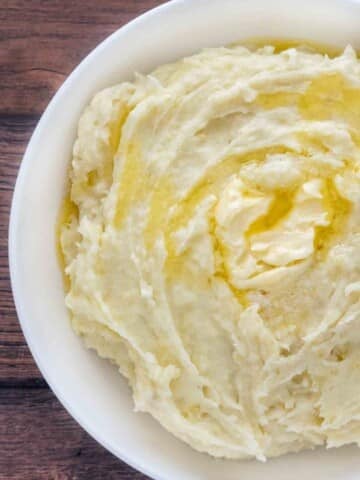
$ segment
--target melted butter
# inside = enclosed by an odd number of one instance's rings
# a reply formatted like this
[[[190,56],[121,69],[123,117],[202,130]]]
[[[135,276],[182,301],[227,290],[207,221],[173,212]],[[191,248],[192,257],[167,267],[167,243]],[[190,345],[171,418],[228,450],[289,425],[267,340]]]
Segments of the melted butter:
[[[264,108],[270,109],[292,105],[297,106],[304,119],[321,120],[332,118],[337,114],[355,128],[354,136],[360,128],[360,91],[348,86],[341,75],[324,75],[313,80],[303,95],[295,92],[278,92],[258,95],[256,102]],[[225,178],[238,170],[240,161],[236,158],[231,158],[217,164],[194,189],[186,199],[180,204],[174,217],[170,219],[166,234],[177,230],[185,226],[194,213],[196,207],[202,199],[218,190],[219,183],[218,179]],[[141,177],[142,168],[132,145],[129,149],[122,175],[121,185],[119,189],[118,201],[116,210],[115,225],[120,228],[131,204],[135,199],[135,188]],[[145,232],[147,248],[152,247],[160,225],[166,220],[166,213],[157,211],[159,209],[168,209],[171,204],[172,193],[169,180],[165,179],[161,181],[158,192],[153,195],[152,205],[150,209],[150,219]],[[288,48],[303,46],[310,50],[334,56],[340,53],[339,49],[300,40],[271,40],[271,44],[275,46],[275,51],[280,52]],[[257,47],[269,44],[269,39],[256,39],[249,42]],[[283,193],[275,209],[284,208],[277,206],[281,203],[285,206],[288,194]],[[248,153],[241,161],[244,162],[248,161],[253,157],[257,157],[257,152]],[[323,147],[320,140],[313,138],[311,142]],[[256,228],[262,228],[260,219]],[[264,149],[270,154],[269,149]]]
[[[351,211],[351,203],[346,199],[341,196],[330,178],[325,180],[325,185],[322,190],[324,210],[327,212],[328,226],[319,226],[315,228],[314,249],[323,257],[326,255],[335,237],[343,231],[348,217]],[[283,192],[278,192],[273,200],[267,213],[256,220],[245,233],[246,237],[264,232],[270,230],[275,227],[286,218],[293,208],[296,191],[290,190]]]
[[[167,242],[167,256],[164,269],[167,280],[171,283],[180,282],[184,284],[194,292],[201,292],[201,290],[208,289],[214,280],[218,279],[225,283],[231,291],[234,297],[244,309],[250,304],[247,297],[247,291],[238,289],[232,284],[225,260],[227,255],[227,250],[216,233],[217,227],[213,208],[208,217],[209,223],[209,234],[211,238],[214,256],[215,270],[213,275],[209,276],[204,272],[199,269],[193,269],[189,263],[189,258],[187,250],[178,255],[173,242]]]
[[[258,94],[255,100],[255,104],[265,109],[269,110],[281,107],[285,107],[294,106],[296,107],[299,101],[301,94],[296,92],[274,92],[270,93],[263,94],[263,93]]]
[[[334,239],[340,233],[344,230],[349,215],[351,211],[351,203],[340,195],[333,182],[329,179],[327,179],[322,193],[324,198],[323,203],[328,215],[329,226],[317,227],[315,232],[314,247],[318,252],[321,257],[325,257]]]
[[[242,155],[232,156],[224,159],[217,164],[208,169],[205,175],[191,190],[188,195],[177,204],[174,214],[169,218],[164,230],[165,242],[170,256],[175,254],[176,249],[172,237],[173,233],[185,227],[194,215],[197,207],[205,198],[212,194],[217,197],[226,180],[233,175],[239,172],[239,168],[244,164],[252,161],[261,162],[269,155],[278,153],[285,153],[290,151],[283,146],[274,146],[267,148],[261,149],[246,153]],[[168,204],[169,202],[165,200],[163,201]]]
[[[265,109],[271,109],[295,106],[304,120],[323,121],[335,119],[340,119],[350,127],[350,131],[355,144],[360,145],[360,89],[352,87],[340,73],[334,74],[323,74],[313,79],[303,94],[291,92],[276,92],[264,94],[259,94],[256,99],[255,103]],[[315,137],[311,141],[316,142]]]
[[[91,170],[87,175],[87,181],[86,183],[88,187],[92,187],[96,184],[99,179],[99,175],[97,170]]]
[[[360,148],[360,89],[354,87],[339,73],[321,75],[313,79],[309,84],[303,95],[284,92],[279,92],[259,95],[256,102],[263,107],[268,109],[297,105],[300,114],[305,120],[322,121],[340,119],[349,126],[352,140]],[[340,195],[331,180],[327,179],[323,193],[324,197],[324,207],[328,213],[329,225],[325,227],[317,227],[315,233],[314,247],[324,258],[333,240],[344,228],[348,217],[351,211],[351,203]],[[283,212],[288,212],[291,208],[291,203],[289,193],[285,193],[283,198],[273,204],[274,210],[254,223],[247,233],[251,234],[266,230],[276,223],[281,216]],[[303,132],[296,134],[305,150],[312,149],[326,153],[328,149],[321,139],[307,133]],[[279,51],[289,47],[286,42]],[[348,165],[354,163],[350,160],[344,159]],[[340,52],[333,52],[334,56]]]
[[[156,187],[151,198],[147,225],[144,232],[145,245],[148,250],[152,249],[158,235],[166,224],[170,208],[175,202],[174,194],[175,190],[172,182],[169,177],[164,177],[161,181],[157,188]]]
[[[116,150],[117,152],[120,142],[122,133],[122,129],[132,109],[131,109],[127,106],[123,108],[119,117],[113,125],[111,125],[110,131],[110,135],[109,139],[110,141],[110,145],[115,154]]]
[[[352,86],[347,81],[339,72],[334,74],[325,74],[317,77],[312,80],[304,95],[300,97],[298,105],[299,111],[303,118],[307,120],[315,120],[319,121],[335,119],[340,119],[350,126],[353,139],[359,146],[360,118],[360,89]]]
[[[344,47],[339,48],[339,47],[303,39],[283,39],[264,37],[254,37],[240,43],[251,50],[255,50],[270,45],[274,47],[274,53],[280,53],[291,48],[297,48],[308,51],[312,53],[318,53],[324,55],[328,55],[331,59],[341,54]]]
[[[261,149],[239,155],[226,158],[209,169],[201,180],[177,206],[175,211],[164,226],[164,236],[167,253],[164,270],[168,280],[175,281],[181,281],[193,289],[208,288],[210,280],[202,271],[195,272],[187,266],[188,255],[186,251],[179,255],[173,238],[173,234],[186,226],[194,215],[197,207],[209,195],[219,196],[220,191],[227,179],[238,172],[242,165],[249,162],[263,162],[268,155],[290,152],[286,147],[280,145]],[[236,288],[232,283],[225,261],[227,253],[225,248],[216,234],[216,223],[212,212],[209,217],[209,230],[212,240],[215,264],[215,272],[214,277],[222,279],[228,286],[241,305],[245,307],[248,303],[246,292]],[[167,198],[161,198],[162,205],[171,205],[171,195]],[[154,226],[149,229],[154,232]],[[156,222],[158,227],[160,222]]]
[[[210,215],[209,224],[209,229],[212,239],[215,258],[215,273],[214,277],[222,280],[228,286],[232,293],[239,303],[241,305],[245,308],[250,304],[247,297],[247,291],[236,288],[231,281],[231,277],[225,261],[228,254],[229,254],[226,247],[222,242],[216,232],[217,228],[217,225],[214,214],[214,208],[211,217]]]
[[[258,234],[276,227],[276,225],[286,217],[293,208],[295,192],[294,190],[289,190],[283,191],[276,192],[274,198],[271,203],[268,212],[260,217],[252,223],[244,235],[249,238],[251,235]]]
[[[187,265],[188,253],[177,254],[173,238],[174,233],[187,225],[201,201],[211,194],[218,195],[227,178],[238,173],[242,164],[251,161],[262,162],[269,154],[289,152],[285,147],[276,146],[225,159],[207,171],[205,175],[183,200],[176,203],[173,182],[167,176],[161,179],[150,200],[149,215],[144,234],[145,245],[149,251],[153,248],[157,236],[163,232],[167,254],[165,273],[169,280],[182,280],[189,286],[196,288],[208,286],[211,279],[202,273],[190,271]],[[266,94],[259,94],[255,102],[266,109],[290,106],[297,108],[301,116],[307,120],[326,120],[339,117],[350,126],[352,138],[360,146],[360,90],[353,87],[339,74],[326,74],[313,79],[303,94],[295,92],[278,92]],[[116,228],[120,229],[132,205],[151,193],[152,184],[144,174],[144,168],[139,149],[135,144],[130,144],[125,154],[125,159],[120,179],[114,222]],[[342,229],[350,210],[350,203],[341,197],[331,182],[327,181],[324,193],[324,203],[330,219],[329,227],[316,227],[315,248],[325,253],[334,235]],[[271,229],[288,214],[292,207],[294,191],[277,192],[268,212],[251,225],[246,235],[250,235]],[[241,304],[245,306],[247,302],[246,292],[239,290],[232,286],[224,260],[227,253],[217,237],[213,217],[209,219],[209,233],[212,237],[215,260],[215,276],[225,281]],[[297,40],[256,39],[247,43],[257,48],[269,44],[274,45],[277,53],[292,47],[300,47],[332,57],[341,53],[339,49]],[[77,208],[68,195],[65,200],[59,216],[57,231],[59,261],[63,271],[65,267],[64,257],[60,243],[60,231],[73,217],[78,215]],[[120,141],[122,127],[130,112],[125,110],[110,133],[110,143],[115,154]],[[306,147],[325,148],[319,138],[306,138],[305,132],[304,138],[298,137]],[[95,185],[100,174],[95,171],[88,174],[86,188]],[[114,163],[110,162],[106,169],[106,175],[112,175]],[[174,205],[174,213],[169,216],[169,209]]]
[[[189,193],[177,206],[175,212],[168,222],[165,232],[166,243],[170,246],[170,251],[175,249],[171,247],[172,241],[171,234],[185,227],[193,216],[198,205],[207,197],[212,194],[218,197],[220,191],[223,186],[225,181],[233,175],[238,173],[242,165],[251,162],[263,162],[268,155],[291,153],[291,150],[281,145],[265,148],[256,150],[239,155],[229,157],[224,159],[217,164],[208,169],[204,176],[192,189]]]
[[[62,246],[61,241],[61,233],[63,229],[70,225],[73,220],[77,218],[79,214],[77,205],[71,200],[70,192],[67,192],[63,201],[59,212],[57,221],[56,226],[56,231],[55,235],[56,241],[56,252],[58,261],[62,274],[65,291],[69,291],[71,285],[69,276],[65,272],[66,265],[65,256]]]
[[[179,255],[172,255],[168,253],[164,269],[166,280],[172,284],[179,282],[185,285],[194,292],[199,292],[208,289],[211,282],[211,278],[199,269],[190,268],[188,252],[185,252]]]
[[[121,228],[131,206],[136,202],[140,200],[144,191],[143,184],[145,180],[144,173],[144,165],[141,159],[139,148],[133,143],[128,145],[127,151],[124,154],[124,164],[121,172],[120,183],[118,189],[117,201],[114,220],[114,224],[117,229]]]
[[[79,219],[79,209],[77,204],[72,199],[84,194],[96,185],[99,179],[105,177],[110,182],[112,177],[114,164],[113,162],[114,156],[119,146],[123,127],[131,110],[124,106],[119,117],[113,124],[109,125],[109,136],[110,150],[111,154],[108,161],[104,162],[100,170],[92,170],[87,173],[85,182],[69,184],[66,190],[66,193],[60,208],[56,225],[56,249],[59,265],[63,275],[64,287],[66,291],[70,289],[70,281],[65,272],[66,265],[64,252],[61,243],[61,231],[68,226],[73,219]],[[67,176],[71,178],[70,171]]]

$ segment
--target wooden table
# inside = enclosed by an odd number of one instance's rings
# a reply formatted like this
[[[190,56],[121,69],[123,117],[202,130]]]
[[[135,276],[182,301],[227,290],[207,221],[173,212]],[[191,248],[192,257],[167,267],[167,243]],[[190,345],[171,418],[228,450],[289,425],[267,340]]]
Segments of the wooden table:
[[[112,456],[87,435],[68,414],[53,395],[36,367],[20,330],[12,298],[9,277],[7,253],[7,237],[8,221],[12,192],[21,158],[34,127],[50,99],[66,77],[88,52],[113,31],[142,12],[163,2],[156,0],[0,0],[0,7],[0,480],[102,480],[129,479],[138,480],[146,478]]]

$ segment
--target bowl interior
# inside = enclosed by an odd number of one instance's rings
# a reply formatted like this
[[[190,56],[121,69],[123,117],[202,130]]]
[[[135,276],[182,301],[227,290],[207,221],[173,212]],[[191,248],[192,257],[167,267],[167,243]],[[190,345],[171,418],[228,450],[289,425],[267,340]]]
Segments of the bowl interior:
[[[253,37],[298,38],[340,46],[350,43],[360,48],[360,2],[348,0],[220,0],[177,0],[150,12],[113,34],[86,58],[68,79],[56,95],[43,116],[30,143],[21,166],[13,202],[10,230],[10,257],[13,288],[18,314],[30,348],[44,376],[62,403],[85,429],[114,454],[156,479],[177,480],[230,480],[234,479],[261,480],[266,475],[270,478],[299,480],[305,478],[353,480],[360,476],[360,457],[356,446],[330,451],[323,449],[286,456],[262,464],[255,462],[218,461],[194,451],[168,433],[148,415],[133,413],[130,391],[116,369],[86,349],[72,331],[64,305],[62,282],[55,251],[55,225],[60,203],[64,193],[65,177],[80,113],[93,94],[101,88],[132,77],[134,71],[146,72],[158,65],[194,52],[204,46],[215,46]]]

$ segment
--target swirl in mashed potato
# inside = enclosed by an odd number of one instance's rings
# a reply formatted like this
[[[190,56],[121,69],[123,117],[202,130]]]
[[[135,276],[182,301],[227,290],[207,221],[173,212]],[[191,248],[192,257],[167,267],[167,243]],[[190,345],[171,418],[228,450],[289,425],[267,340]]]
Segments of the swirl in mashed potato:
[[[61,243],[69,284],[66,299],[75,331],[84,337],[87,345],[117,364],[132,386],[136,409],[150,413],[167,429],[199,451],[226,458],[264,458],[325,444],[330,447],[360,441],[360,187],[360,64],[351,46],[335,58],[294,47],[278,53],[272,46],[251,51],[242,46],[208,49],[172,64],[163,66],[146,76],[137,75],[133,83],[122,83],[97,94],[81,118],[71,166],[71,207],[61,229]]]

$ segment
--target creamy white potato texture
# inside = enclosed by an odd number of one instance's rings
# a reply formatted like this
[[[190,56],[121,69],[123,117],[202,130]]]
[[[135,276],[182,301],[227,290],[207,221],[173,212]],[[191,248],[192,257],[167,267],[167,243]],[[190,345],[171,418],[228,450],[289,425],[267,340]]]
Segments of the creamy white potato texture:
[[[360,441],[360,244],[359,221],[360,197],[360,62],[351,46],[335,58],[294,46],[279,52],[271,46],[250,50],[242,46],[207,50],[108,89],[97,94],[81,118],[70,171],[71,201],[61,229],[61,243],[69,285],[66,299],[75,331],[83,336],[87,345],[117,364],[132,386],[136,410],[148,412],[169,431],[198,450],[219,457],[260,459],[325,444],[329,447]]]

